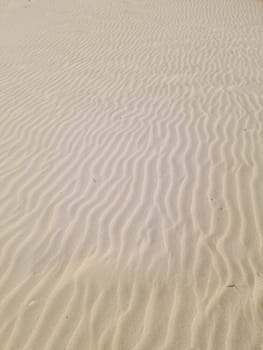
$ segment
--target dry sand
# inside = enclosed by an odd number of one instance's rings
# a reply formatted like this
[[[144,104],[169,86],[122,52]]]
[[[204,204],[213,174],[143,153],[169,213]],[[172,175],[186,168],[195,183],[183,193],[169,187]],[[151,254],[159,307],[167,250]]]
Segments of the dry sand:
[[[263,350],[263,1],[257,0],[0,0],[0,314],[0,350]]]

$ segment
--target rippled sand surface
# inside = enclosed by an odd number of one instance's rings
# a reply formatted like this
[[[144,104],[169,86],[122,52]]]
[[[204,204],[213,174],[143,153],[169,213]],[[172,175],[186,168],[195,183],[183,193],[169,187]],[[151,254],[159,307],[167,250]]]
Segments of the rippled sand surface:
[[[0,350],[262,350],[263,339],[263,2],[259,0],[46,0],[0,0]]]

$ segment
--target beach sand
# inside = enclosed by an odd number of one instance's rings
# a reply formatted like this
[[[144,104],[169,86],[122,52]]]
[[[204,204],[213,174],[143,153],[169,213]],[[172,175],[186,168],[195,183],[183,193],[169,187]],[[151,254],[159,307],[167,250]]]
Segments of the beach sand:
[[[263,2],[259,0],[73,0],[0,0],[0,350],[263,350]]]

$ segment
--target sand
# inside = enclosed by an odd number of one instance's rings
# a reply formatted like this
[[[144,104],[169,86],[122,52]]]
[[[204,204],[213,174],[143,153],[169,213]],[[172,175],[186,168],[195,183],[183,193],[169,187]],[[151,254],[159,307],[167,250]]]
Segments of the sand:
[[[0,0],[0,350],[263,350],[263,2],[259,0],[44,0]]]

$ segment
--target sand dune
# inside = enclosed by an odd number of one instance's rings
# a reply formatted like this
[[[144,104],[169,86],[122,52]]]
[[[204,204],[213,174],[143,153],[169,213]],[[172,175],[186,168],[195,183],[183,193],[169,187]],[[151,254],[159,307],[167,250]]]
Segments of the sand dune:
[[[263,345],[263,65],[263,2],[258,0],[180,0],[52,1],[0,0],[0,350],[155,350],[261,350]]]

